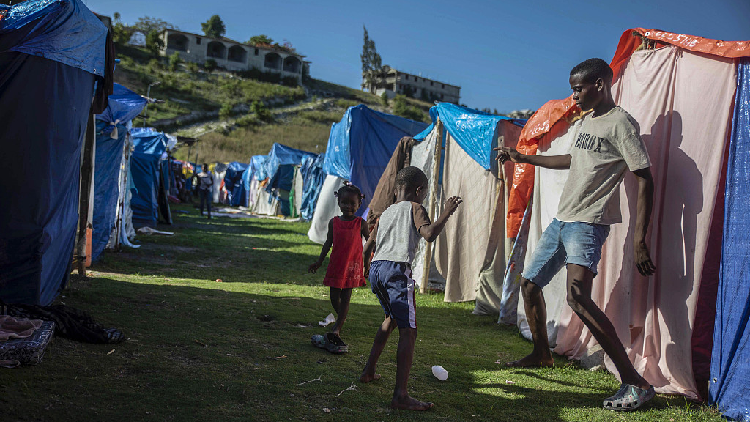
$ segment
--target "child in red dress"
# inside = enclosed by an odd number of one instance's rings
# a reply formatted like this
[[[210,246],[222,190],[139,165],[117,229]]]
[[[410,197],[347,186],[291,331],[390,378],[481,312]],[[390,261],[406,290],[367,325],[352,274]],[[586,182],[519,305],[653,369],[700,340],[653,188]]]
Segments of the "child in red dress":
[[[327,239],[323,246],[319,259],[309,266],[309,272],[314,273],[319,269],[332,246],[333,248],[323,285],[330,286],[330,299],[337,316],[336,321],[331,331],[324,336],[315,334],[312,338],[313,344],[334,353],[344,353],[348,352],[348,346],[340,339],[340,332],[347,315],[353,288],[365,286],[363,263],[363,236],[366,241],[369,236],[369,230],[367,222],[354,214],[359,208],[364,197],[356,186],[347,183],[336,192],[339,207],[343,215],[332,218],[329,222]]]

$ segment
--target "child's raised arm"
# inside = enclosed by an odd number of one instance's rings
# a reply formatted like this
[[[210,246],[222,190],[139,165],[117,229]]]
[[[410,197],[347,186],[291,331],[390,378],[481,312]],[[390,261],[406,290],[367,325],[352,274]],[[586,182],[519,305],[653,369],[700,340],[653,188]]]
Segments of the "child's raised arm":
[[[448,219],[457,209],[462,202],[461,198],[457,196],[454,196],[447,199],[443,211],[436,221],[428,224],[421,225],[419,228],[420,235],[428,242],[433,242],[442,231]],[[425,218],[427,218],[423,207],[419,207],[425,214]],[[414,221],[417,221],[416,217]]]
[[[379,224],[377,221],[371,233],[369,233],[369,237],[363,249],[364,276],[369,278],[369,273],[372,255],[372,253],[376,246],[376,237]]]
[[[309,266],[308,272],[314,273],[320,268],[332,245],[333,241],[333,219],[331,219],[328,224],[328,228],[327,237],[325,243],[323,244],[321,253],[318,260]]]

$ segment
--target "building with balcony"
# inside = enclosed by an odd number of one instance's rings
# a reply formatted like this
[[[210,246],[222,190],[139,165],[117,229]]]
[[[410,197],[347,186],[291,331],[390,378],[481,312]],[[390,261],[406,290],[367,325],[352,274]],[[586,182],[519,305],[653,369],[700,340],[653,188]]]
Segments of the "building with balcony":
[[[384,75],[376,76],[372,87],[367,86],[365,75],[363,73],[362,90],[367,89],[377,95],[381,95],[384,91],[390,99],[398,95],[404,95],[429,101],[433,101],[448,102],[458,104],[460,99],[460,86],[453,85],[442,82],[403,72],[393,69],[389,69]]]
[[[209,59],[213,59],[219,66],[231,71],[243,71],[255,68],[265,72],[279,73],[283,77],[294,77],[301,83],[304,67],[309,68],[310,62],[304,60],[304,56],[284,47],[268,45],[250,45],[224,38],[214,38],[167,28],[162,34],[164,46],[161,50],[161,56],[169,56],[177,52],[184,61],[202,64]]]

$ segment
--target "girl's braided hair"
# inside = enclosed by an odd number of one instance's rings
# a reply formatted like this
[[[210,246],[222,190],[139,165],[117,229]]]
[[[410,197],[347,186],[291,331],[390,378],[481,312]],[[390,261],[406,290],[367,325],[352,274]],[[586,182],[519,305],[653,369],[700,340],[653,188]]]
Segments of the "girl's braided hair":
[[[345,181],[343,186],[337,190],[333,195],[338,198],[345,194],[353,194],[359,197],[360,201],[364,200],[365,196],[361,192],[359,188],[348,181]]]

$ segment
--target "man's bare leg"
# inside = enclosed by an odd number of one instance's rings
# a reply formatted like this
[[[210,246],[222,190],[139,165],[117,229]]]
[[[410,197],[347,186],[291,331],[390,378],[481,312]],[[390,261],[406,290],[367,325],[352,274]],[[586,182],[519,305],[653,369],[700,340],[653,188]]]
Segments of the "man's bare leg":
[[[506,363],[507,367],[551,367],[554,363],[550,350],[546,327],[546,303],[543,296],[542,288],[530,281],[524,278],[522,280],[521,289],[524,300],[524,307],[528,324],[532,335],[533,349],[531,353],[522,359]]]
[[[359,381],[366,383],[379,379],[381,376],[376,373],[376,368],[377,362],[387,342],[389,336],[396,327],[396,323],[391,317],[386,317],[376,333],[373,345],[368,360]]]
[[[622,382],[642,388],[647,389],[650,385],[634,368],[628,357],[623,345],[619,339],[613,325],[606,315],[591,299],[591,292],[594,275],[588,268],[575,264],[567,264],[567,300],[572,309],[586,325],[607,355],[612,359],[620,375]]]
[[[396,384],[391,404],[391,408],[396,409],[424,411],[433,407],[433,403],[423,402],[410,397],[408,393],[407,386],[410,371],[412,364],[417,332],[417,328],[399,328],[399,340],[397,354],[397,363]]]

